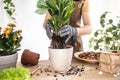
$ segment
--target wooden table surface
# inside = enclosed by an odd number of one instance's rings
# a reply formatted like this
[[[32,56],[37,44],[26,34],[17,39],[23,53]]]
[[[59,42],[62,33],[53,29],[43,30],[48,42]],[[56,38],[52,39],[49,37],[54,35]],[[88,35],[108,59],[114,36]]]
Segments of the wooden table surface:
[[[62,74],[55,71],[54,72],[54,68],[53,70],[50,64],[50,61],[48,60],[40,60],[39,64],[35,66],[25,66],[30,70],[31,74],[33,72],[34,74],[34,70],[35,72],[35,74],[31,76],[32,80],[116,80],[116,78],[112,75],[114,74],[105,73],[104,71],[101,75],[99,72],[100,72],[99,69],[98,64],[89,63],[85,62],[75,59],[73,59],[72,64],[71,66],[81,69],[84,65],[84,71],[81,72],[80,70],[77,74]],[[38,68],[39,68],[38,71],[36,71],[35,70]],[[20,62],[18,65],[19,66],[21,66]]]

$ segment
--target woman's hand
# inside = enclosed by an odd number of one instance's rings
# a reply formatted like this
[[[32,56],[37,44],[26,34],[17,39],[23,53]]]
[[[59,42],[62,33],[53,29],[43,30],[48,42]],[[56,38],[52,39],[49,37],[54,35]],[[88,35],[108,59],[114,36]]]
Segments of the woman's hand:
[[[54,28],[48,24],[47,24],[45,28],[46,29],[46,33],[49,39],[53,39],[52,38],[54,32]]]
[[[77,32],[77,29],[69,25],[64,25],[59,31],[60,36],[63,37],[67,35],[68,35],[68,37],[65,42],[66,43],[67,43],[69,39],[73,36],[76,36]]]
[[[60,36],[62,37],[67,35],[71,36],[75,36],[77,32],[77,29],[69,25],[64,25],[59,31]]]

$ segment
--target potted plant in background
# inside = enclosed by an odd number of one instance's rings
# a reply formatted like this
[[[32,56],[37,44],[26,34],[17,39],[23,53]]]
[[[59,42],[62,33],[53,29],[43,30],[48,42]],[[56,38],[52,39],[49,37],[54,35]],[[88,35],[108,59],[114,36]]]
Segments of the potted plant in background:
[[[16,65],[18,55],[17,52],[17,51],[21,50],[18,48],[21,46],[20,43],[22,39],[22,38],[21,34],[22,30],[17,30],[15,29],[16,25],[12,23],[7,24],[7,27],[4,28],[0,27],[0,69],[8,68],[11,67],[15,67]]]
[[[70,24],[69,23],[70,16],[73,10],[74,10],[73,5],[73,0],[38,0],[37,4],[37,8],[36,13],[41,14],[47,13],[45,12],[48,11],[52,17],[52,18],[47,21],[47,24],[51,25],[54,29],[54,34],[52,38],[52,46],[49,47],[49,52],[50,60],[52,64],[54,69],[58,71],[64,71],[68,70],[68,69],[70,66],[72,58],[73,49],[72,45],[71,47],[66,46],[65,42],[66,38],[60,37],[58,32],[61,27],[66,24]]]
[[[96,31],[95,30],[94,36],[90,38],[89,42],[90,42],[89,46],[90,48],[94,48],[94,50],[98,50],[103,52],[101,53],[100,58],[100,70],[102,70],[106,72],[113,73],[118,72],[116,71],[120,70],[120,66],[118,65],[120,65],[119,60],[120,62],[120,17],[117,16],[115,19],[111,18],[107,18],[111,16],[108,15],[109,12],[105,12],[101,15],[100,19],[101,29],[100,29]]]
[[[107,51],[105,50],[110,51],[112,50],[114,52],[115,52],[120,50],[120,17],[116,16],[118,17],[115,19],[117,21],[113,21],[113,19],[109,19],[107,15],[109,12],[106,12],[102,14],[100,18],[101,29],[100,29],[96,31],[95,30],[94,36],[90,38],[89,43],[90,41],[89,47],[92,48],[93,46],[94,50]]]

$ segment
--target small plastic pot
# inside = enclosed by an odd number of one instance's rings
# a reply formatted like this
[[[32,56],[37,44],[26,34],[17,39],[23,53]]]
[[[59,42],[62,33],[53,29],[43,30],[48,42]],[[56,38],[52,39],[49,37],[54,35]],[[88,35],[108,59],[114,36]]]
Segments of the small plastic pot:
[[[21,59],[21,63],[24,65],[37,65],[39,61],[40,55],[39,53],[33,52],[27,49],[25,49],[22,54]]]

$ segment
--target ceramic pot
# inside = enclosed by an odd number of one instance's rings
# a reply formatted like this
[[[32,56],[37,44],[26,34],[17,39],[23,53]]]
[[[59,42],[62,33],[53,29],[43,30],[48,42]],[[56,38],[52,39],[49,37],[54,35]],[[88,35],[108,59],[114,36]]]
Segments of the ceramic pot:
[[[67,72],[65,71],[69,70],[71,64],[73,53],[73,47],[71,46],[66,47],[68,48],[62,49],[54,49],[50,47],[49,48],[49,57],[51,64],[53,68],[54,69],[59,72]]]
[[[16,67],[16,65],[18,57],[18,53],[15,53],[15,54],[3,56],[0,56],[0,70],[12,67]]]

